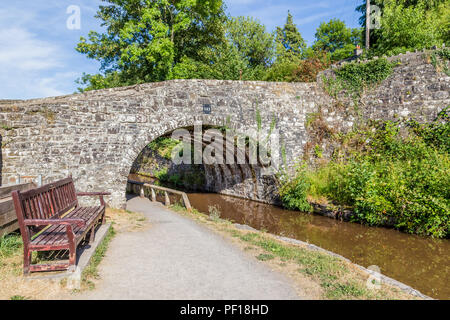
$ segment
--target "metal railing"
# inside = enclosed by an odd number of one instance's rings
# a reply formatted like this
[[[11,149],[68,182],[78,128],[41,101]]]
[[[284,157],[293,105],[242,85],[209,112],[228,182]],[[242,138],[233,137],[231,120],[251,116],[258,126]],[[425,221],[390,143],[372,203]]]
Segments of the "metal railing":
[[[156,202],[157,200],[157,192],[155,191],[160,191],[164,193],[164,204],[167,206],[171,206],[171,201],[169,195],[170,194],[180,195],[183,204],[190,213],[192,211],[192,207],[190,203],[189,199],[186,193],[176,190],[150,184],[138,181],[128,180],[129,185],[136,185],[140,186],[139,193],[140,197],[145,197],[145,189],[150,189],[150,197],[151,201]]]

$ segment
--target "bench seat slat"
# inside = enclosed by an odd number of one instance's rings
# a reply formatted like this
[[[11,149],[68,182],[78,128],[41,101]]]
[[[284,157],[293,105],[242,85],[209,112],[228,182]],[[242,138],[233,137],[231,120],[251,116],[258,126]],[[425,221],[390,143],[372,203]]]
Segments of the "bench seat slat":
[[[66,233],[66,227],[61,225],[53,225],[44,231],[31,241],[30,247],[41,246],[68,245],[69,244]],[[80,218],[86,220],[86,225],[82,227],[74,226],[73,231],[77,239],[77,240],[84,235],[85,231],[91,228],[93,223],[98,219],[103,209],[102,207],[85,207],[76,209],[71,212],[63,218]]]
[[[41,234],[42,236],[41,238],[37,237],[32,241],[31,245],[37,245],[41,246],[46,245],[50,245],[53,243],[57,243],[61,238],[65,238],[67,241],[66,226],[62,225],[55,225],[49,227],[46,231]],[[66,218],[83,218],[83,213],[88,208],[79,208],[78,210],[74,210],[75,212],[66,216]],[[76,217],[74,214],[76,213]]]

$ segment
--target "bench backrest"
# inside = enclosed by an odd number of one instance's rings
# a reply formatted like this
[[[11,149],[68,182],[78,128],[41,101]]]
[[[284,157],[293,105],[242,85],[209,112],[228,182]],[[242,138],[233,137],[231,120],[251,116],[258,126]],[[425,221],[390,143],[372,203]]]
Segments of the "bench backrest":
[[[58,218],[62,215],[78,205],[76,193],[72,178],[67,178],[62,180],[23,192],[13,192],[13,197],[16,213],[20,225],[24,219],[54,219]]]

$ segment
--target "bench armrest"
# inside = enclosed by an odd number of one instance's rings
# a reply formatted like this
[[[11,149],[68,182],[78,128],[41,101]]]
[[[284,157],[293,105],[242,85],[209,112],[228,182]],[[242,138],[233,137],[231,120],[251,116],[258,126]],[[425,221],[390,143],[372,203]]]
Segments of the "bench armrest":
[[[98,196],[100,200],[101,206],[105,206],[106,205],[104,200],[103,197],[104,196],[108,196],[112,194],[108,192],[78,192],[76,193],[77,197],[80,196]]]
[[[112,194],[108,192],[107,192],[77,192],[76,195],[79,196],[107,196]]]
[[[28,220],[24,220],[25,225],[28,226],[36,226],[57,225],[67,225],[65,226],[77,225],[81,227],[85,226],[86,222],[82,219],[26,219]]]

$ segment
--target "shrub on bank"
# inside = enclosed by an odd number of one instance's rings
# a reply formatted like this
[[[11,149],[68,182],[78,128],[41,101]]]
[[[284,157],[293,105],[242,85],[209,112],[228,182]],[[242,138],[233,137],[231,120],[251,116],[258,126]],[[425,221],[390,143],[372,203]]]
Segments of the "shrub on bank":
[[[286,207],[292,209],[305,210],[307,196],[324,197],[336,204],[353,207],[355,213],[354,220],[373,226],[390,225],[407,232],[441,238],[450,237],[450,185],[449,132],[448,113],[445,109],[435,122],[423,125],[410,121],[406,123],[400,122],[374,123],[365,130],[362,141],[367,141],[363,147],[358,146],[358,151],[343,147],[334,154],[342,154],[317,170],[308,172],[304,170],[283,184],[281,191],[281,198]]]
[[[311,211],[311,206],[307,199],[307,193],[310,186],[309,181],[306,177],[306,166],[302,166],[297,169],[296,175],[292,179],[285,174],[281,176],[281,185],[279,189],[280,196],[284,206],[288,209],[293,210],[297,210],[307,212]]]

